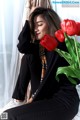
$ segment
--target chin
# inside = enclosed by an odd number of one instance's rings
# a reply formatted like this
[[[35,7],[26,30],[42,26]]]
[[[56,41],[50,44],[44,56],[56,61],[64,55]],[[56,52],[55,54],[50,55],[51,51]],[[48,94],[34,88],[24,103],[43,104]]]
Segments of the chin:
[[[42,36],[37,36],[36,39],[38,40],[40,40],[44,37]]]
[[[41,39],[36,39],[38,41]]]
[[[40,37],[39,36],[38,40],[41,40],[43,37],[44,36]]]
[[[39,40],[42,39],[38,37],[35,39]]]

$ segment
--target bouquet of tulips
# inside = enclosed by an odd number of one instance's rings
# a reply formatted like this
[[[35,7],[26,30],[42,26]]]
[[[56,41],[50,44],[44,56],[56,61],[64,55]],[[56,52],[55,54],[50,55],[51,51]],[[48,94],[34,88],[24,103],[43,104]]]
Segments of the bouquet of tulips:
[[[56,73],[56,77],[59,82],[59,80],[58,75],[61,74],[65,74],[68,78],[68,79],[72,84],[76,85],[77,83],[77,81],[76,80],[78,79],[79,81],[80,77],[80,44],[77,40],[76,37],[80,35],[80,22],[77,22],[73,20],[67,19],[66,19],[62,21],[61,24],[61,29],[57,30],[55,33],[55,37],[53,37],[47,34],[41,39],[40,44],[48,50],[50,51],[54,50],[69,63],[69,66],[61,67],[59,67]],[[65,42],[68,52],[64,51],[61,51],[63,50],[57,48],[57,47],[59,43],[60,42]],[[78,78],[76,79],[73,78]]]

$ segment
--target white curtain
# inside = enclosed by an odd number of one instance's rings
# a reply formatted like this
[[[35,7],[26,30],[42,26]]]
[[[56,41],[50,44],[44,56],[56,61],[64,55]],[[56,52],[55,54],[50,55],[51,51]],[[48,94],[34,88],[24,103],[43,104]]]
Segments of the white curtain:
[[[10,100],[12,98],[12,94],[14,90],[14,86],[15,87],[18,75],[20,66],[20,61],[21,57],[18,51],[16,46],[17,46],[18,39],[17,39],[22,27],[22,26],[25,22],[26,17],[28,17],[28,8],[26,12],[27,3],[27,0],[0,0],[0,109],[4,107]]]
[[[21,30],[21,25],[22,21],[23,11],[25,0],[0,0],[0,108],[1,108],[11,99],[15,84],[16,84],[16,82],[19,70],[19,64],[20,66],[19,60],[20,60],[19,58],[20,56],[16,46],[17,46],[18,41],[17,37],[18,38],[19,33]]]

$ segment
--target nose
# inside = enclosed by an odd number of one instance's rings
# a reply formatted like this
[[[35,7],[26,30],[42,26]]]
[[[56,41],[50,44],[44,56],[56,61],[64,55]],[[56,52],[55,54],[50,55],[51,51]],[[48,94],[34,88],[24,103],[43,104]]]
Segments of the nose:
[[[36,33],[38,31],[38,27],[36,26],[34,30]]]
[[[38,33],[39,30],[38,27],[35,27],[34,31],[36,32],[34,33]]]

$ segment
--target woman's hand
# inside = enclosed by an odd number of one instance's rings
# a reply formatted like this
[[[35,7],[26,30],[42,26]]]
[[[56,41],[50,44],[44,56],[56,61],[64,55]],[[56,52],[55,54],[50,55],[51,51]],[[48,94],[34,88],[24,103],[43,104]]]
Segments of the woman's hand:
[[[32,102],[33,100],[32,96],[25,104],[28,104]]]
[[[30,15],[31,14],[37,7],[32,7],[30,11]]]
[[[36,8],[41,7],[41,3],[40,0],[36,1],[37,0],[29,0],[30,2],[30,15]]]

